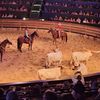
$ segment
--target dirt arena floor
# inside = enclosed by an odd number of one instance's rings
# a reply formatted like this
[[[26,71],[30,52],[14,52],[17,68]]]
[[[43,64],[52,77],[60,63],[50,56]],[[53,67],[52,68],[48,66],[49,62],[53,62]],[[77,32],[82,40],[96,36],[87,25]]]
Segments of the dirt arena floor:
[[[34,41],[33,45],[33,49],[32,51],[28,50],[28,45],[26,44],[24,44],[22,48],[23,52],[24,53],[20,53],[17,49],[17,40],[18,36],[23,35],[24,32],[16,29],[1,29],[0,32],[0,41],[2,41],[7,38],[14,44],[11,46],[7,46],[6,49],[5,53],[3,57],[3,62],[0,62],[0,83],[17,82],[22,82],[35,80],[39,80],[37,73],[38,70],[44,68],[46,55],[47,53],[52,52],[53,49],[55,49],[55,45],[53,44],[52,37],[50,33],[47,33],[47,30],[38,30],[39,38],[36,38]],[[66,43],[60,43],[62,42],[58,40],[58,42],[57,44],[63,54],[63,60],[62,64],[63,68],[61,74],[61,78],[59,79],[65,79],[72,76],[74,72],[75,71],[71,70],[69,65],[68,64],[69,61],[72,53],[72,51],[84,51],[84,48],[86,48],[90,50],[95,50],[100,51],[100,40],[95,40],[95,42],[92,38],[82,37],[81,36],[74,33],[68,32],[68,42]],[[88,74],[90,74],[100,72],[100,53],[96,54],[93,54],[93,55],[87,63],[86,65],[88,70]],[[34,29],[32,29],[31,28],[30,33],[34,31]]]

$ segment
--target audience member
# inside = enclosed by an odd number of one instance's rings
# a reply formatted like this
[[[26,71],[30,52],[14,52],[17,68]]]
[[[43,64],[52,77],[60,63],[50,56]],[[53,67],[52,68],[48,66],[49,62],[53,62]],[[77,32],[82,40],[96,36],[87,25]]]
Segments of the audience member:
[[[78,80],[77,77],[80,76],[81,76],[81,81],[84,86],[85,84],[85,82],[84,77],[83,77],[81,72],[79,71],[78,71],[74,73],[74,78],[73,76],[72,81],[73,83],[71,84],[75,85],[76,84]]]
[[[31,93],[30,93],[33,98],[41,98],[42,94],[41,93],[41,89],[40,85],[37,84],[33,86],[32,89]]]
[[[95,95],[97,93],[98,85],[97,84],[97,80],[94,78],[91,82],[91,90]]]
[[[43,96],[43,100],[58,100],[58,99],[57,95],[53,89],[47,89],[44,94]]]
[[[77,80],[76,84],[73,85],[72,93],[72,97],[73,96],[75,100],[85,100],[85,98],[84,93],[85,89],[84,85],[81,80],[82,80],[82,79],[81,75],[79,75],[77,76]]]
[[[61,99],[59,100],[74,100],[73,96],[71,94],[63,93],[61,95]]]
[[[4,92],[3,88],[0,88],[0,100],[4,100]]]
[[[9,89],[9,90],[6,95],[6,100],[18,100],[17,92],[16,91],[16,87],[11,86]]]
[[[95,96],[95,100],[100,100],[100,87],[98,90],[98,93],[96,97]]]

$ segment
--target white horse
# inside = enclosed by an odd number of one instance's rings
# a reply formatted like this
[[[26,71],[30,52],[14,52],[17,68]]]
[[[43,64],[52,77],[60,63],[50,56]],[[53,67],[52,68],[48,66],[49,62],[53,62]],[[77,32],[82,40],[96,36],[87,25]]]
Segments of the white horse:
[[[62,52],[58,49],[55,50],[55,51],[47,54],[46,62],[46,66],[49,67],[53,64],[56,63],[58,67],[61,63],[62,61]]]

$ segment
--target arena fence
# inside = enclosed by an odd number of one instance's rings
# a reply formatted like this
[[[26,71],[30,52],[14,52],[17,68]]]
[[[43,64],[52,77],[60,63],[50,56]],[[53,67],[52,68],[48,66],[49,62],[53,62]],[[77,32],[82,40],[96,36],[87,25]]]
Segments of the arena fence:
[[[46,30],[50,28],[55,27],[58,23],[59,22],[49,21],[33,20],[16,20],[12,19],[14,20],[8,19],[1,19],[0,22],[0,27],[3,28],[17,28],[21,30],[22,29],[28,27],[26,28],[35,29],[33,28],[38,29],[46,29]],[[100,28],[95,27],[86,25],[72,23],[62,22],[62,26],[63,25],[65,31],[71,32],[86,36],[91,37],[93,37],[93,39],[100,39]]]

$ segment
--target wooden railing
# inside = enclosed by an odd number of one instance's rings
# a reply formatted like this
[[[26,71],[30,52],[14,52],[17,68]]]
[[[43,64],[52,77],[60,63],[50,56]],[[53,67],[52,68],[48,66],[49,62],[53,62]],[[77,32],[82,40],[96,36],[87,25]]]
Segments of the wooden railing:
[[[3,20],[0,20],[0,27],[3,28],[17,28],[21,29],[26,27],[32,29],[36,28],[39,29],[48,29],[52,27],[55,27],[56,26],[58,22],[51,21],[47,21],[33,20],[14,20],[8,19],[10,20],[5,19],[1,19]],[[99,38],[100,40],[100,28],[95,27],[86,25],[71,23],[64,23],[66,22],[62,23],[63,26],[65,31],[68,31],[73,32],[78,34],[90,36],[94,38]]]

